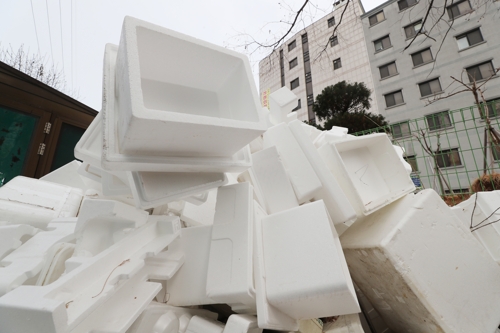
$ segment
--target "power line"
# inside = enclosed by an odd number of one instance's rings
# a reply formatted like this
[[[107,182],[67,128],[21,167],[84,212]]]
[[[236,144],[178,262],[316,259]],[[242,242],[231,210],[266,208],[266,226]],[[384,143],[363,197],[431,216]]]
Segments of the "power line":
[[[61,0],[59,0],[60,18],[60,29],[61,43],[62,61],[62,65],[63,73],[65,72],[64,63],[64,53],[63,48],[64,50],[63,43],[63,37],[62,20],[61,2]]]
[[[51,38],[50,21],[48,8],[48,4],[47,0],[46,1],[46,8],[48,23],[49,33],[49,37],[51,49],[51,53],[52,63],[54,67],[55,65],[53,54],[53,51]]]
[[[35,18],[34,11],[33,7],[32,0],[30,0],[32,12],[33,19],[34,23],[35,31],[37,42],[39,54],[40,57],[41,55],[40,49],[39,42],[37,31]]]

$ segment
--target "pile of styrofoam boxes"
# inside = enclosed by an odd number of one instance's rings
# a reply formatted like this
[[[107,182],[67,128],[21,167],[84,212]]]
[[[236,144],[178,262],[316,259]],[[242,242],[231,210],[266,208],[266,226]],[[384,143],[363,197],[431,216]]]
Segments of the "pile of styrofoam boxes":
[[[261,109],[247,59],[238,53],[127,16],[124,23],[119,47],[107,44],[104,57],[103,108],[76,146],[74,155],[84,162],[74,161],[39,180],[17,177],[0,189],[0,289],[0,332],[69,332],[258,333],[265,329],[303,332],[363,332],[359,306],[351,277],[384,321],[394,332],[493,332],[500,322],[500,304],[499,229],[493,224],[499,194],[477,196],[453,212],[432,189],[415,194],[409,166],[403,159],[401,149],[392,145],[386,133],[354,138],[342,127],[323,132],[301,122],[291,112],[298,98],[285,87],[270,95],[270,110]],[[225,323],[217,321],[218,314],[201,308],[213,304],[228,304],[233,312]],[[467,226],[472,202],[472,225],[491,224],[475,233]],[[322,326],[315,318],[339,316],[335,322]]]

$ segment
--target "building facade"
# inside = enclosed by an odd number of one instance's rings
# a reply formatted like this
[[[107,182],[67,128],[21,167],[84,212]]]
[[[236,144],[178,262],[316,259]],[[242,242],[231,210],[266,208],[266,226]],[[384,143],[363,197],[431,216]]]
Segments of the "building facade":
[[[295,110],[300,120],[315,122],[316,120],[312,107],[315,98],[326,87],[344,80],[350,82],[364,82],[372,92],[374,87],[368,55],[364,38],[361,16],[365,13],[360,1],[356,0],[349,3],[344,15],[345,4],[341,3],[337,5],[334,11],[297,33],[289,39],[278,49],[273,52],[259,63],[260,89],[261,97],[266,99],[269,94],[284,86],[290,88],[299,98],[298,104]],[[378,106],[376,94],[372,93],[372,108],[368,111],[378,113]],[[335,27],[342,20],[335,33],[333,34]]]

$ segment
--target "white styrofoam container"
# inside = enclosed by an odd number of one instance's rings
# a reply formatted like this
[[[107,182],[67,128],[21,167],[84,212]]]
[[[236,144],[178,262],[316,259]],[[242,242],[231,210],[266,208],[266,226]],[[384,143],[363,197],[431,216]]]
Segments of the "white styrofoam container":
[[[291,131],[313,168],[321,182],[322,188],[315,195],[314,199],[319,200],[323,200],[328,210],[330,217],[335,225],[342,224],[349,226],[356,220],[356,213],[334,176],[328,169],[305,130],[302,122],[298,121],[293,121],[288,125]]]
[[[129,172],[129,181],[137,207],[143,209],[148,209],[163,205],[173,201],[200,194],[200,192],[204,192],[225,185],[228,180],[224,173],[191,173],[187,172],[183,173],[179,172],[174,173],[152,172]]]
[[[229,304],[235,312],[255,312],[255,290],[253,282],[253,245],[253,203],[252,186],[248,183],[241,183],[218,188],[216,210],[212,230],[206,288],[207,296],[217,302]]]
[[[225,157],[183,156],[170,156],[147,154],[143,151],[137,155],[126,154],[120,151],[118,143],[118,135],[117,131],[119,114],[118,107],[115,103],[115,91],[116,73],[115,69],[118,46],[111,44],[106,44],[104,59],[103,90],[103,106],[101,112],[103,116],[103,147],[102,151],[101,164],[104,170],[111,171],[139,171],[162,172],[242,172],[252,165],[250,150],[247,145],[231,156]],[[150,143],[155,140],[163,145],[163,141],[159,141],[151,136],[146,135]],[[147,128],[144,133],[150,133]]]
[[[319,148],[318,151],[329,169],[333,174],[359,216],[367,215],[415,190],[415,187],[404,166],[401,162],[389,139],[385,133],[356,137],[350,137],[341,142],[328,143]]]
[[[0,225],[0,260],[23,244],[26,240],[30,238],[41,230],[28,225],[18,224],[7,224],[5,225]]]
[[[180,237],[169,246],[168,253],[173,256],[183,254],[185,259],[183,267],[179,271],[172,279],[168,281],[167,289],[169,294],[168,304],[176,306],[186,306],[210,304],[218,303],[209,298],[206,291],[207,272],[208,270],[210,249],[212,230],[212,225],[208,226],[202,226],[186,228],[182,228]]]
[[[272,117],[275,124],[278,124],[286,121],[288,115],[297,105],[298,98],[291,90],[286,87],[282,87],[269,95],[269,99],[270,111]]]
[[[47,254],[54,245],[61,242],[72,241],[74,237],[76,218],[69,218],[75,220],[70,222],[56,220],[48,224],[47,231],[42,231],[38,233],[0,261],[0,297],[23,284],[27,280],[36,276],[42,269],[47,259]]]
[[[96,182],[84,177],[82,177],[77,173],[82,163],[76,160],[74,160],[59,168],[40,178],[41,180],[58,184],[80,189],[84,192],[90,189],[97,189],[101,188],[100,184],[96,183]]]
[[[179,204],[169,204],[169,210],[176,211],[180,216],[181,220],[189,226],[199,226],[212,225],[214,220],[217,195],[218,188],[208,192],[208,196],[207,201],[200,205],[191,203],[187,201],[183,203]]]
[[[241,314],[236,315],[232,314],[234,315],[230,315],[224,328],[223,333],[262,333],[263,329],[259,328],[257,323],[257,319],[255,316],[245,315],[239,315]]]
[[[353,280],[374,307],[391,330],[399,332],[494,332],[500,321],[500,267],[487,253],[466,227],[451,211],[436,192],[432,190],[424,190],[416,194],[410,194],[360,221],[349,228],[340,238]]]
[[[2,325],[2,333],[21,332],[27,333],[48,332],[86,332],[94,329],[109,332],[124,332],[133,322],[161,289],[160,283],[146,282],[150,279],[170,279],[182,263],[182,257],[160,260],[154,257],[180,235],[180,223],[178,217],[150,216],[146,224],[132,231],[131,235],[86,261],[78,267],[46,286],[21,286],[0,297],[0,321]],[[34,320],[24,320],[30,317]]]
[[[324,204],[321,200],[265,217],[262,221],[262,226],[267,298],[270,303],[291,317],[297,319],[308,319],[355,313],[360,311],[355,292],[345,260],[337,233],[329,216]]]
[[[281,123],[268,129],[264,134],[264,148],[275,146],[278,151],[280,157],[292,185],[299,204],[305,203],[313,198],[316,193],[320,190],[322,185],[315,172],[287,125],[286,123]]]
[[[500,210],[496,210],[500,207],[500,190],[489,192],[479,192],[473,195],[467,200],[451,208],[463,222],[465,227],[471,229],[472,233],[481,243],[495,261],[500,264],[500,225],[498,221],[500,218]]]
[[[224,324],[210,319],[198,316],[193,316],[190,321],[185,333],[222,333],[224,329]]]
[[[275,213],[298,206],[298,202],[283,165],[281,161],[276,147],[271,147],[260,151],[252,155],[253,159],[253,165],[249,172],[253,172],[255,181],[254,186],[257,186],[262,196],[265,203],[265,209],[270,214]]]
[[[60,242],[58,243],[50,249],[50,252],[44,265],[40,272],[37,280],[36,285],[40,286],[44,286],[49,284],[57,280],[65,271],[65,262],[74,254],[75,244],[71,243]]]
[[[125,17],[123,25],[117,57],[116,74],[117,78],[116,85],[119,114],[118,128],[120,151],[129,154],[146,154],[172,156],[232,156],[265,131],[265,124],[258,111],[260,107],[259,100],[247,56],[207,42],[131,17]]]
[[[131,190],[127,178],[126,173],[122,171],[117,172],[113,172],[105,171],[98,167],[84,161],[77,170],[78,174],[100,184],[99,190],[100,188],[104,196],[108,196],[131,195]]]
[[[80,189],[36,179],[19,176],[14,178],[0,188],[0,218],[13,224],[28,224],[37,227],[44,227],[51,221],[57,218],[74,217],[77,215],[83,196],[82,190]]]
[[[254,200],[254,223],[255,227],[254,242],[254,276],[256,295],[256,301],[258,325],[259,328],[281,331],[297,331],[299,328],[299,324],[297,320],[289,316],[270,304],[267,297],[266,284],[266,273],[265,269],[262,225],[262,221],[267,215],[264,209]]]

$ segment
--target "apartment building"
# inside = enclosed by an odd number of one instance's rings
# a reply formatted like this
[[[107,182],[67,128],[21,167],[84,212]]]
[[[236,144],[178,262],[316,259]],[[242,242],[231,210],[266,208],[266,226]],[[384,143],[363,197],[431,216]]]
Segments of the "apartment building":
[[[298,119],[313,122],[317,121],[312,108],[315,98],[326,87],[344,80],[350,82],[364,82],[369,89],[373,91],[374,85],[368,55],[364,38],[361,17],[365,12],[359,0],[354,0],[347,5],[348,7],[342,17],[341,23],[334,34],[334,29],[340,21],[342,13],[346,6],[344,2],[339,2],[333,12],[327,15],[300,31],[290,38],[278,49],[273,52],[259,63],[260,89],[261,96],[265,102],[270,93],[284,86],[289,87],[299,98],[297,106],[294,111],[298,112]],[[376,94],[372,92],[372,108],[368,111],[378,113],[378,104]]]

